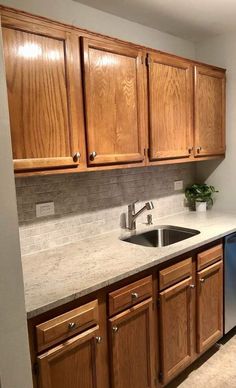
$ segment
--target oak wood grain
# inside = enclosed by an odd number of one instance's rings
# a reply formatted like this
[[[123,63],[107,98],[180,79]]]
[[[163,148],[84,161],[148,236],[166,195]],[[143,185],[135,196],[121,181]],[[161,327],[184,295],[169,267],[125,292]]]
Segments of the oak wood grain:
[[[154,388],[154,381],[152,368],[154,355],[151,351],[152,347],[153,332],[152,299],[148,299],[116,316],[109,319],[109,327],[111,358],[111,378],[112,388],[122,388],[126,387],[145,388]],[[117,327],[117,331],[113,330]]]
[[[195,108],[194,117],[194,143],[195,157],[199,157],[211,155],[224,154],[225,152],[225,72],[221,70],[213,70],[203,66],[195,66],[194,101],[195,101],[194,110]]]
[[[162,290],[173,285],[178,282],[192,275],[192,258],[188,258],[186,259],[181,261],[175,264],[171,265],[164,269],[160,271],[159,272],[159,284],[160,290]]]
[[[162,377],[162,381],[165,385],[168,382],[182,370],[191,363],[193,356],[194,337],[193,322],[194,316],[193,312],[194,308],[192,294],[195,290],[189,287],[192,283],[192,278],[190,277],[165,290],[165,291],[160,292],[160,327],[161,349],[161,357],[160,357]]]
[[[96,300],[84,305],[43,323],[36,326],[36,331],[38,350],[40,352],[53,345],[79,333],[84,330],[96,325],[99,323],[98,314],[98,301]],[[74,328],[70,328],[70,324],[74,324]]]
[[[96,338],[99,334],[99,327],[96,326],[50,350],[42,355],[38,356],[38,361],[40,370],[39,381],[39,388],[46,388],[98,388],[97,367],[97,352],[96,348],[100,345],[96,343]]]
[[[147,278],[141,279],[137,281],[110,293],[108,297],[109,299],[109,315],[113,315],[144,300],[152,296],[152,276],[148,276]],[[132,296],[135,295],[135,297]]]
[[[202,353],[219,339],[222,337],[223,333],[223,262],[222,260],[204,269],[197,274],[197,352]]]
[[[142,52],[132,47],[128,48],[106,42],[100,42],[93,40],[83,39],[83,52],[85,96],[86,133],[87,139],[88,165],[115,164],[133,162],[143,162],[144,158],[143,131],[143,77]],[[92,158],[90,156],[92,152],[96,152],[96,157]]]
[[[34,169],[44,169],[64,166],[77,167],[81,161],[73,158],[75,152],[83,152],[80,148],[81,140],[81,127],[78,116],[82,111],[75,112],[71,105],[72,97],[70,85],[72,69],[71,46],[70,38],[65,33],[53,31],[49,29],[42,35],[20,29],[3,27],[3,40],[5,60],[11,131],[14,164],[15,170]],[[76,79],[74,86],[78,85]]]
[[[149,74],[149,104],[150,126],[150,160],[156,160],[178,158],[189,158],[191,154],[192,144],[192,134],[193,124],[192,120],[193,110],[193,66],[188,62],[186,62],[182,59],[177,59],[164,54],[151,54],[149,57],[149,64],[148,68]]]
[[[199,253],[197,256],[197,269],[198,271],[203,269],[208,266],[218,261],[223,259],[223,244],[219,244],[219,245],[213,247],[209,249]]]

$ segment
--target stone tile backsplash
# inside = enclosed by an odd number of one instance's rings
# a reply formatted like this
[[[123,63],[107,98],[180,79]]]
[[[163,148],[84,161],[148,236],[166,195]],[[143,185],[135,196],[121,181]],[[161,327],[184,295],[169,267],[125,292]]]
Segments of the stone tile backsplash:
[[[143,202],[150,200],[154,202],[155,209],[151,211],[154,219],[189,210],[185,207],[184,198],[184,193],[174,191],[174,180],[184,180],[184,186],[193,183],[195,176],[195,166],[191,164],[178,164],[166,166],[137,168],[75,174],[67,174],[63,175],[21,178],[16,178],[16,188],[21,246],[22,254],[28,254],[58,246],[82,239],[86,237],[100,234],[120,227],[124,227],[128,204],[135,200],[141,200],[137,206],[142,206]],[[44,218],[36,218],[35,203],[54,201],[56,215]],[[147,211],[136,221],[141,222],[146,221]]]

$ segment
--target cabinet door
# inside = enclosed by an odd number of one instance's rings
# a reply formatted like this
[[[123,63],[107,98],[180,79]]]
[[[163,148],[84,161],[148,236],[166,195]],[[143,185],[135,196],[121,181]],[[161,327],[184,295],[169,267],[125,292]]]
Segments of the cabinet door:
[[[195,69],[195,128],[194,132],[195,156],[198,157],[211,155],[224,154],[225,152],[225,73],[222,71],[213,70],[207,67],[200,66],[196,66]]]
[[[197,278],[197,350],[199,353],[203,352],[218,340],[223,334],[223,270],[222,272],[223,262],[221,261],[203,270],[198,273]]]
[[[83,39],[83,55],[85,78],[85,103],[88,162],[89,165],[117,164],[121,163],[142,162],[144,158],[144,147],[143,143],[144,131],[144,121],[143,117],[144,113],[143,78],[144,72],[142,62],[142,53],[139,49],[113,43],[101,42],[88,39]]]
[[[39,369],[39,388],[98,388],[97,369],[97,346],[98,326],[69,340],[38,357]]]
[[[160,293],[160,318],[161,340],[161,352],[160,359],[162,363],[161,368],[161,373],[164,385],[182,370],[191,362],[193,351],[193,300],[192,294],[194,291],[194,287],[192,284],[192,278],[189,278],[165,290]]]
[[[8,96],[13,154],[15,170],[43,169],[69,166],[76,167],[79,163],[79,158],[73,155],[78,152],[82,153],[81,148],[83,125],[82,88],[78,77],[74,68],[75,64],[72,55],[73,50],[76,59],[76,49],[79,56],[79,48],[74,43],[69,33],[44,27],[40,29],[37,24],[32,26],[31,23],[22,23],[15,21],[14,27],[3,27],[3,40],[5,59]]]
[[[192,147],[193,143],[192,138],[193,123],[192,122],[193,100],[193,71],[192,66],[189,62],[166,55],[157,53],[149,56],[149,95],[150,133],[150,150],[149,154],[151,160],[156,160],[178,158],[188,158],[191,154]]]
[[[153,388],[154,380],[152,369],[153,363],[152,338],[152,316],[153,312],[152,307],[152,298],[145,301],[118,315],[113,318],[109,319],[110,344],[111,350],[111,368],[112,388],[119,388],[130,387],[141,388]]]

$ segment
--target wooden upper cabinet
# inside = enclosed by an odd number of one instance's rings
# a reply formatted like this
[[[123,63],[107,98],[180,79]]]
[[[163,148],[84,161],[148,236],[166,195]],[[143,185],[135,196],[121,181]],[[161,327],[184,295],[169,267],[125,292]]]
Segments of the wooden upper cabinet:
[[[193,314],[194,306],[193,298],[192,277],[182,281],[160,293],[160,322],[161,354],[161,373],[164,385],[168,382],[187,366],[191,362],[193,354],[194,339],[193,322]]]
[[[37,357],[37,359],[39,366],[39,388],[99,388],[97,373],[97,346],[98,326],[75,337]]]
[[[27,22],[15,21],[11,23],[8,18],[6,22],[7,27],[3,27],[3,39],[7,84],[14,165],[16,171],[22,170],[54,168],[72,166],[77,167],[80,161],[78,156],[73,156],[78,152],[83,153],[82,149],[83,143],[83,115],[81,82],[74,67],[79,61],[79,50],[77,42],[73,41],[69,34],[62,30],[50,29],[50,27],[42,27]],[[3,26],[6,24],[3,16]],[[81,155],[84,160],[86,155]]]
[[[197,157],[224,154],[225,152],[225,70],[214,70],[209,67],[201,65],[203,66],[195,66],[195,115],[194,113],[195,121],[194,137],[195,151],[195,156]]]
[[[142,63],[142,51],[131,46],[114,43],[106,40],[102,41],[83,38],[83,54],[84,76],[86,129],[87,145],[87,158],[89,166],[112,164],[142,162],[144,159],[144,146],[143,142],[144,136],[144,103],[143,86],[144,66]]]
[[[223,334],[223,262],[222,260],[200,271],[197,276],[197,310],[197,350],[199,353],[203,352],[216,342]]]
[[[178,58],[159,53],[153,53],[148,56],[149,96],[149,109],[150,119],[149,148],[150,146],[149,156],[152,161],[164,159],[187,158],[190,156],[192,147],[192,127],[193,95],[193,68],[191,63]]]
[[[153,360],[153,352],[152,348],[153,344],[153,336],[152,332],[153,328],[153,318],[152,299],[147,299],[147,300],[129,309],[109,320],[109,327],[111,354],[111,372],[112,388],[122,388],[126,387],[145,388],[154,388]]]

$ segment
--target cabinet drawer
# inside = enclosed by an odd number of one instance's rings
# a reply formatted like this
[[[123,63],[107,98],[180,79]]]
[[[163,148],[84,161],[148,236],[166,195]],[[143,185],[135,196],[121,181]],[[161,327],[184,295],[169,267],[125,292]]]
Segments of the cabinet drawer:
[[[223,248],[222,244],[220,244],[216,246],[198,254],[197,259],[197,270],[200,270],[218,261],[223,259]]]
[[[53,345],[87,329],[93,326],[98,324],[98,301],[96,300],[91,302],[70,311],[57,317],[36,326],[37,348],[39,352]]]
[[[160,290],[162,290],[192,275],[192,258],[188,258],[186,259],[181,261],[164,269],[160,271],[159,272],[159,284]]]
[[[134,305],[139,302],[151,296],[152,296],[152,275],[145,278],[135,282],[127,286],[121,288],[113,292],[109,293],[109,314],[112,315]]]

